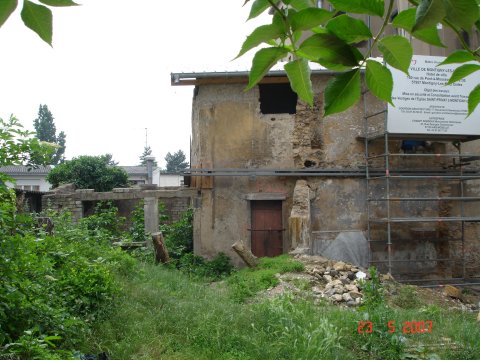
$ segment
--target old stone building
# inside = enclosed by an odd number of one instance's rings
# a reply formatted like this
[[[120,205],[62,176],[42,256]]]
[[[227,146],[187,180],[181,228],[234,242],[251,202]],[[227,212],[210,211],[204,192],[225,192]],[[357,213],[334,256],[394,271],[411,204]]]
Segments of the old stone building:
[[[193,100],[191,166],[190,186],[197,189],[193,201],[195,208],[194,233],[196,254],[212,257],[220,251],[229,254],[239,263],[230,246],[240,240],[246,242],[257,256],[273,256],[294,250],[337,257],[366,265],[370,263],[389,271],[409,277],[449,278],[463,276],[464,265],[467,275],[478,274],[478,205],[477,156],[464,158],[458,155],[457,137],[433,136],[422,148],[407,151],[405,139],[393,136],[385,142],[384,133],[385,105],[367,92],[362,100],[346,112],[327,117],[322,116],[322,94],[332,74],[324,70],[314,70],[312,77],[315,94],[315,106],[311,108],[298,101],[282,71],[273,71],[252,91],[244,92],[247,72],[172,74],[172,81],[177,84],[196,84]],[[459,136],[465,154],[478,153],[478,135]],[[388,143],[390,174],[385,172],[385,143]],[[396,176],[415,175],[406,181],[394,181]],[[366,163],[366,146],[370,160]],[[468,176],[471,182],[458,176]]]
[[[285,74],[278,65],[252,91],[244,92],[248,71],[172,73],[172,85],[194,85],[192,120],[191,175],[190,186],[197,189],[193,201],[195,208],[194,245],[196,254],[212,257],[219,252],[230,254],[239,265],[240,261],[231,251],[231,244],[240,240],[248,244],[256,256],[273,256],[292,251],[320,254],[353,262],[364,266],[373,265],[404,279],[440,279],[463,278],[480,275],[478,231],[480,190],[478,179],[480,128],[465,131],[455,129],[453,123],[462,124],[467,110],[459,110],[464,116],[461,120],[450,121],[442,131],[429,129],[437,120],[446,121],[448,110],[437,111],[435,105],[421,112],[428,115],[424,131],[419,133],[408,123],[403,124],[404,132],[391,131],[388,112],[395,112],[366,91],[358,103],[344,113],[323,117],[323,91],[334,73],[318,67],[312,69],[312,80],[315,96],[314,108],[303,104],[291,90]],[[440,37],[448,48],[436,48],[410,38],[416,54],[442,56],[459,47],[459,39],[446,29],[439,28]],[[466,93],[451,93],[438,101],[465,102]],[[394,15],[408,7],[408,1],[397,1]],[[465,41],[477,41],[477,34],[465,34]],[[380,26],[376,19],[365,20],[374,29]],[[411,101],[420,96],[422,102],[429,96],[412,93]],[[328,8],[328,1],[318,1],[318,6]],[[405,113],[416,113],[418,109],[413,105]],[[402,30],[387,30],[409,37]],[[478,113],[469,118],[473,122],[478,121]]]

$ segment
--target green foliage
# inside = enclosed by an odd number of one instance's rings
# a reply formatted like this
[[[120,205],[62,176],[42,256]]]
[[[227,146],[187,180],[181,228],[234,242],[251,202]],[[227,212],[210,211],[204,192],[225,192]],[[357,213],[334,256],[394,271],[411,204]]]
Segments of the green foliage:
[[[212,280],[219,280],[231,274],[233,270],[233,267],[228,256],[221,252],[210,261],[191,253],[184,254],[177,262],[177,268],[184,273],[196,278]]]
[[[140,165],[146,166],[147,162],[146,161],[146,157],[150,157],[152,153],[151,147],[149,146],[145,146],[142,154],[139,158],[140,162]],[[153,166],[157,167],[157,162],[155,161],[153,161]]]
[[[392,75],[389,69],[383,66],[376,61],[372,60],[367,60],[366,65],[366,81],[367,85],[374,95],[383,100],[393,105],[391,95],[393,87],[393,80]]]
[[[49,164],[56,165],[64,161],[64,157],[66,137],[65,133],[62,130],[57,137],[56,131],[56,127],[54,123],[54,118],[52,114],[46,105],[40,105],[39,109],[38,116],[34,121],[34,126],[37,138],[41,141],[47,142],[52,144],[56,144],[57,147],[51,157]]]
[[[384,290],[380,280],[378,272],[375,267],[370,267],[368,270],[370,278],[369,280],[363,280],[360,285],[363,295],[363,300],[362,304],[361,309],[371,311],[385,303],[384,294]]]
[[[108,154],[100,156],[80,156],[69,161],[66,161],[52,169],[47,176],[47,180],[51,183],[54,188],[62,184],[73,183],[77,188],[84,189],[95,189],[95,191],[110,191],[116,187],[127,187],[127,181],[128,177],[125,171],[119,167],[110,165],[111,158]]]
[[[317,9],[317,2],[306,0],[276,2],[271,0],[257,0],[252,2],[249,19],[255,18],[271,7],[275,12],[270,24],[260,26],[249,35],[243,44],[238,57],[263,44],[269,45],[257,51],[253,59],[247,90],[255,86],[276,63],[290,54],[294,60],[286,64],[285,68],[293,89],[302,100],[313,106],[313,91],[310,84],[305,78],[309,73],[304,60],[315,62],[329,69],[341,72],[330,81],[324,94],[325,116],[344,111],[354,105],[360,98],[360,70],[366,67],[369,79],[366,84],[373,94],[382,100],[391,102],[392,84],[387,67],[382,64],[374,64],[370,58],[373,51],[378,50],[383,54],[386,64],[407,73],[410,65],[413,52],[408,40],[400,36],[383,36],[390,26],[402,28],[418,39],[429,44],[444,47],[436,26],[440,24],[453,30],[471,61],[480,62],[480,53],[478,49],[470,48],[462,36],[463,31],[469,33],[474,25],[480,28],[480,16],[478,0],[409,0],[411,7],[399,13],[390,24],[394,9],[394,0],[331,0],[332,10]],[[372,34],[366,23],[367,15],[381,17],[383,22],[377,33]],[[470,67],[461,71],[461,76],[452,76],[449,83],[453,83],[473,72],[473,65],[465,65]],[[470,115],[479,103],[477,94],[474,89],[469,102]],[[367,40],[371,46],[362,53],[356,48]],[[354,13],[366,16],[355,18],[338,12]],[[388,81],[384,84],[378,80],[383,74]]]
[[[92,236],[97,236],[108,239],[115,240],[119,238],[123,235],[123,231],[126,219],[118,215],[118,208],[110,201],[100,201],[95,206],[94,214],[81,219],[80,223],[87,229]]]
[[[308,63],[305,59],[299,59],[286,64],[284,67],[288,77],[291,84],[292,90],[296,92],[299,96],[305,99],[310,103],[313,103],[313,94],[312,85],[310,77],[310,69]],[[312,96],[312,98],[309,97]]]
[[[33,166],[47,163],[53,148],[47,144],[42,143],[37,139],[32,137],[33,133],[25,130],[19,121],[13,115],[7,120],[0,119],[0,167],[11,165],[21,165],[21,164]]]
[[[279,282],[278,278],[274,275],[281,273],[302,271],[304,268],[303,264],[294,260],[287,255],[283,255],[273,258],[261,258],[259,266],[254,269],[247,268],[240,270],[227,279],[227,282],[231,290],[232,296],[236,301],[242,302],[258,293],[259,291],[276,286]]]
[[[135,262],[131,257],[117,249],[111,247],[109,238],[93,234],[85,223],[74,225],[69,214],[56,215],[51,213],[55,226],[55,235],[50,235],[33,227],[34,221],[30,221],[30,228],[24,219],[14,218],[7,224],[11,228],[9,232],[3,227],[0,239],[0,329],[4,336],[0,336],[0,354],[14,354],[21,358],[56,359],[55,355],[47,356],[52,351],[73,349],[80,333],[88,331],[89,324],[105,317],[108,313],[111,302],[120,289],[114,275],[116,273],[129,274],[135,266]],[[21,233],[13,229],[24,228]]]
[[[147,235],[145,232],[144,209],[144,201],[139,201],[133,211],[131,215],[131,225],[129,230],[129,234],[131,237],[132,241],[139,242],[147,241]]]
[[[419,308],[422,304],[413,286],[407,286],[409,285],[405,286],[399,287],[398,294],[394,297],[393,302],[394,304],[404,309],[410,309]]]
[[[46,6],[35,3],[29,0],[23,0],[23,7],[21,11],[21,17],[25,25],[36,33],[39,37],[50,45],[52,45],[52,26],[53,18],[51,10]],[[4,23],[16,9],[18,5],[18,0],[2,0],[0,3],[0,28]],[[77,4],[71,0],[39,0],[39,2],[49,6],[60,7],[74,6],[79,4]]]
[[[171,224],[161,224],[160,229],[165,239],[165,244],[171,257],[178,260],[185,254],[193,252],[193,209],[190,208],[182,214],[181,218],[178,221]]]
[[[288,294],[280,298],[249,304],[240,304],[232,300],[226,290],[219,284],[215,287],[196,282],[177,271],[146,265],[142,274],[124,282],[125,295],[118,299],[114,314],[108,319],[99,324],[93,334],[86,339],[82,349],[83,353],[96,353],[108,348],[113,359],[239,359],[248,360],[263,359],[267,360],[288,359],[336,359],[343,340],[340,334],[346,318],[336,311],[337,317],[333,324],[331,313],[323,313],[309,302],[295,299]]]
[[[181,150],[179,150],[172,154],[169,151],[165,157],[166,165],[166,172],[179,172],[188,168],[189,164],[189,163],[185,161],[186,159],[184,152]]]

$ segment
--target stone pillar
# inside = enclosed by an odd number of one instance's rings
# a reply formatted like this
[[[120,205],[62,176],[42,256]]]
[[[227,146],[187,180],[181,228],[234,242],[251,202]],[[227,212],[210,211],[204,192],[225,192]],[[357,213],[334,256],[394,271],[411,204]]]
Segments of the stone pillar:
[[[146,160],[147,174],[147,184],[152,184],[153,182],[153,165],[155,158],[156,157],[146,157],[145,160]]]
[[[159,231],[159,222],[158,203],[158,199],[154,197],[145,197],[144,200],[144,216],[145,232],[153,234]],[[152,245],[150,241],[147,242],[150,247]]]
[[[293,251],[293,253],[310,254],[311,252],[311,241],[310,230],[311,226],[310,205],[310,189],[306,180],[297,180],[294,190],[292,210],[288,220],[289,228],[289,234]]]

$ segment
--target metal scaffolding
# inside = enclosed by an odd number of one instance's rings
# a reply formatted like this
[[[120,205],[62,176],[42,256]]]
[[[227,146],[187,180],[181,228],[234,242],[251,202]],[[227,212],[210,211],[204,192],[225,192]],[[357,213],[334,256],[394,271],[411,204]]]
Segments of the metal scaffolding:
[[[361,138],[365,145],[365,167],[367,202],[366,208],[367,218],[367,239],[369,243],[370,253],[369,263],[378,267],[383,271],[387,271],[399,280],[409,282],[436,280],[466,281],[465,252],[465,224],[480,221],[480,213],[466,215],[465,202],[480,202],[480,197],[466,195],[466,184],[480,180],[480,154],[462,153],[462,143],[478,139],[478,136],[440,136],[397,134],[390,134],[387,129],[388,108],[369,114],[365,90],[364,94],[364,134]],[[440,142],[455,141],[456,152],[448,153],[420,153],[392,152],[392,144],[401,140],[419,140]],[[427,242],[435,248],[434,257],[415,253],[416,246],[427,246]],[[434,266],[442,266],[444,278],[428,278]],[[443,184],[447,184],[456,194],[440,194]],[[452,209],[455,205],[459,214],[441,214],[441,209]],[[460,257],[452,255],[454,244],[460,244]],[[441,167],[435,161],[451,161],[450,165]],[[427,188],[425,197],[418,193],[420,188]],[[433,211],[439,212],[438,216],[427,214]],[[416,239],[413,230],[421,234]],[[403,212],[400,216],[396,213],[400,208]],[[382,145],[384,150],[379,154],[378,150]],[[406,210],[410,210],[412,214],[405,215]],[[426,169],[426,162],[433,166]],[[416,229],[412,228],[413,224],[421,227]],[[434,224],[433,230],[426,224]],[[411,163],[417,168],[408,168]],[[444,231],[439,231],[441,227],[448,228]],[[400,190],[401,194],[395,194],[395,190]],[[422,273],[421,269],[430,269]],[[431,191],[438,193],[432,196]],[[457,276],[460,268],[461,276]],[[375,124],[370,123],[375,119]],[[375,148],[378,152],[371,151]]]

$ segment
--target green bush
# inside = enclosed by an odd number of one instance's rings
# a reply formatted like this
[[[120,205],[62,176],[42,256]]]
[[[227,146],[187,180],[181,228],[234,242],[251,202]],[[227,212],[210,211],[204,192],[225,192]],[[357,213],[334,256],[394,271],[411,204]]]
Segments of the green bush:
[[[118,215],[118,208],[110,201],[100,201],[95,206],[94,213],[87,217],[81,219],[80,223],[88,230],[90,235],[94,236],[107,237],[111,238],[112,241],[122,237],[126,219]]]
[[[160,229],[165,239],[165,244],[171,257],[178,260],[184,255],[193,252],[193,210],[191,208],[184,212],[179,220],[171,224],[161,224]]]
[[[53,345],[57,346],[56,351],[72,349],[78,340],[79,335],[87,331],[92,322],[105,317],[109,312],[111,303],[120,290],[115,273],[129,274],[136,266],[135,260],[120,250],[111,247],[109,237],[102,237],[97,233],[93,234],[85,224],[74,225],[67,214],[53,217],[55,228],[54,235],[48,235],[31,227],[20,233],[14,233],[0,237],[0,335],[0,354],[14,354],[23,359],[32,358],[47,359],[46,353],[54,349]],[[13,218],[12,226],[18,220]],[[22,221],[19,226],[26,224]]]

